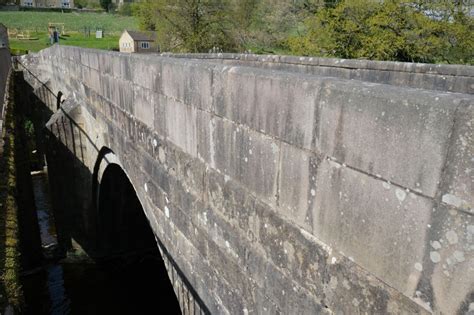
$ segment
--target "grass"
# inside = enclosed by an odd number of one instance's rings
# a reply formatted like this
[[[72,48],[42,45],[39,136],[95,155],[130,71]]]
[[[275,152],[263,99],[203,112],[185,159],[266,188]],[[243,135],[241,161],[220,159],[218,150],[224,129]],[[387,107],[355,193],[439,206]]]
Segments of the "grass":
[[[119,35],[109,35],[105,34],[105,38],[101,39],[96,39],[93,33],[90,38],[81,33],[73,33],[66,36],[61,36],[60,41],[60,45],[66,45],[109,50],[118,48]],[[31,52],[36,52],[50,46],[49,38],[47,33],[31,33],[30,36],[38,38],[37,40],[28,40],[10,39],[10,48],[13,50],[18,50],[22,51],[27,50]]]
[[[48,23],[65,23],[65,28],[66,32],[82,32],[85,27],[89,27],[93,30],[98,27],[103,28],[106,33],[120,33],[125,29],[129,29],[134,30],[138,29],[138,22],[135,17],[124,16],[102,13],[79,13],[75,12],[67,13],[52,12],[16,11],[11,12],[5,11],[0,11],[0,23],[5,24],[9,29],[27,30],[38,32],[48,32]]]
[[[121,32],[125,29],[138,30],[137,18],[124,16],[102,13],[81,13],[73,12],[69,13],[49,12],[30,12],[18,11],[12,12],[0,11],[0,22],[6,25],[10,31],[18,31],[37,39],[31,40],[20,40],[11,35],[10,42],[10,48],[14,51],[28,51],[35,52],[45,48],[49,47],[48,23],[65,23],[65,29],[66,35],[61,37],[60,42],[61,45],[69,45],[90,48],[111,50],[112,49],[118,49],[118,42]],[[95,39],[95,28],[103,28],[105,37],[102,39]],[[91,37],[84,36],[84,27],[90,28],[91,33]]]

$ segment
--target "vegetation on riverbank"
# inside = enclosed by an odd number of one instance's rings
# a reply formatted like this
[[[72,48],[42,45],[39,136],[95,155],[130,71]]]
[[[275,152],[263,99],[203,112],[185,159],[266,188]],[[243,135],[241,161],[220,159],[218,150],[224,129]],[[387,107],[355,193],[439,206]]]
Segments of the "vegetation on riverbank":
[[[15,199],[16,193],[16,184],[15,137],[15,121],[13,113],[14,109],[13,92],[13,80],[10,80],[8,102],[6,110],[5,129],[5,142],[3,151],[0,155],[0,312],[3,312],[6,306],[10,306],[16,309],[20,308],[23,298],[19,275],[20,269],[20,260],[19,237],[18,215],[17,204]]]

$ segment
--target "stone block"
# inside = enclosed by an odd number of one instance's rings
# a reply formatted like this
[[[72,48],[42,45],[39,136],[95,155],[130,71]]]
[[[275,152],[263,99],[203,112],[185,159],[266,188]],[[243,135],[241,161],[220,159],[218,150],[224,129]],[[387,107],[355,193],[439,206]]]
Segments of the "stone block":
[[[425,256],[422,267],[423,271],[423,277],[419,283],[414,298],[431,307],[436,313],[451,314],[467,314],[472,302],[472,294],[474,279],[474,219],[472,214],[465,213],[448,206],[441,204],[434,209],[431,225],[429,241],[426,245]]]
[[[362,171],[396,183],[412,190],[416,190],[430,197],[434,197],[439,181],[449,143],[449,138],[454,119],[454,112],[462,98],[451,94],[350,81],[335,81],[328,81],[322,92],[319,108],[319,123],[316,127],[316,149],[339,161]]]
[[[88,64],[89,68],[96,70],[100,70],[99,65],[99,55],[102,53],[98,51],[94,51],[90,50],[88,54]]]
[[[161,79],[155,81],[155,89],[158,93],[163,94],[168,97],[177,100],[190,106],[209,111],[212,104],[212,95],[211,91],[213,76],[212,67],[208,63],[200,62],[193,62],[186,60],[164,59],[161,62]]]
[[[149,128],[154,129],[154,123],[155,107],[158,99],[158,95],[154,93],[150,90],[134,84],[131,88],[133,89],[133,101],[134,113],[138,120],[139,120],[146,124]]]
[[[473,181],[474,171],[473,167],[474,147],[474,101],[470,100],[462,103],[459,107],[456,113],[454,127],[451,136],[451,142],[440,190],[443,202],[451,206],[470,213],[474,216],[474,196]]]
[[[212,148],[216,169],[243,184],[250,190],[271,204],[276,204],[276,194],[277,172],[280,150],[279,143],[270,138],[241,126],[236,125],[226,120],[216,118],[213,138],[215,142],[213,151]]]
[[[215,69],[214,80],[214,111],[218,115],[247,126],[255,130],[280,139],[291,144],[310,149],[313,134],[314,112],[323,79],[315,77],[303,76],[283,72],[279,73],[270,71],[244,67],[223,67]]]
[[[112,100],[113,80],[111,76],[107,75],[102,75],[100,78],[100,87],[99,94],[103,97],[109,100]],[[122,104],[117,104],[115,105],[119,106]]]
[[[85,67],[80,67],[81,76],[78,78],[82,79],[83,83],[95,91],[98,92],[100,91],[100,87],[101,75],[99,71]]]
[[[164,101],[166,122],[166,135],[169,140],[185,152],[197,158],[197,132],[196,123],[197,109],[191,106],[189,106],[173,98],[166,97],[160,99]]]
[[[303,227],[308,231],[312,231],[313,214],[312,211],[316,194],[316,180],[320,159],[317,155],[309,151],[305,151],[286,144],[282,144],[281,149],[281,157],[279,173],[278,208],[282,215]]]
[[[133,83],[150,90],[154,90],[156,80],[161,74],[161,64],[157,58],[152,58],[148,56],[140,56],[137,58],[130,58],[126,61],[130,70],[131,74],[131,79],[130,79]]]
[[[215,132],[216,118],[213,114],[203,111],[197,111],[198,147],[198,158],[201,160],[206,162],[210,167],[214,168],[216,167],[214,157],[215,159],[215,137],[214,139]]]
[[[166,102],[167,102],[166,98],[162,95],[154,93],[155,96],[154,101],[154,126],[153,131],[156,132],[163,140],[166,136],[167,125],[166,122]]]
[[[130,114],[134,115],[135,113],[134,86],[128,82],[108,75],[103,75],[100,77],[101,81],[101,95],[105,96],[105,98],[111,101],[113,105]]]
[[[316,186],[316,199],[313,211],[313,234],[331,247],[335,248],[364,268],[398,290],[410,296],[415,291],[417,280],[421,275],[416,266],[423,261],[424,248],[427,240],[427,231],[433,207],[433,201],[424,197],[410,192],[404,189],[354,170],[331,161],[325,160],[318,171]]]

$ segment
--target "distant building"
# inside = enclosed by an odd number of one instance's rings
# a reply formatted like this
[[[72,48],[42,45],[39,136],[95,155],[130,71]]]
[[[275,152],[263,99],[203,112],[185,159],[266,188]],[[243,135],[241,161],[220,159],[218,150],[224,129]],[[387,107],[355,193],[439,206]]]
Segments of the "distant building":
[[[136,0],[112,0],[113,3],[115,3],[116,7],[119,7],[126,3],[130,3],[137,2]]]
[[[151,32],[149,33],[140,32],[132,31],[125,30],[122,34],[119,40],[119,46],[120,52],[139,53],[146,53],[155,52],[159,51],[158,47],[156,43],[156,34]]]
[[[50,8],[74,8],[74,0],[21,0],[21,6],[24,7],[31,7]]]

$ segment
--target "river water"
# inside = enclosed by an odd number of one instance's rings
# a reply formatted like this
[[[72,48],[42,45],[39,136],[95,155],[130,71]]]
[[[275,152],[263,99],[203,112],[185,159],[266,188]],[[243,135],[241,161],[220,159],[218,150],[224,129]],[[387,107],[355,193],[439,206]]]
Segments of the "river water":
[[[57,244],[54,221],[51,211],[49,199],[47,174],[39,173],[32,176],[38,218],[40,226],[41,236],[45,258],[44,267],[23,276],[23,285],[25,294],[26,306],[22,313],[38,315],[47,314],[175,314],[180,312],[175,311],[169,312],[162,303],[158,303],[160,296],[159,288],[154,289],[161,281],[165,275],[158,273],[156,257],[152,255],[142,258],[132,263],[109,263],[105,265],[97,265],[85,257],[72,260],[67,258],[59,261],[52,259],[48,259],[48,251]]]

